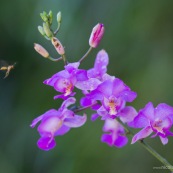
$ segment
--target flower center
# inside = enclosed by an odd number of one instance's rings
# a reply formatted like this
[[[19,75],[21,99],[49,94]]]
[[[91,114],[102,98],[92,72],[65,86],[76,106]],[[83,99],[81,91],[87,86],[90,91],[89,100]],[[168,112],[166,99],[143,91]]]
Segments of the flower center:
[[[115,99],[111,99],[108,104],[109,108],[109,113],[110,115],[114,115],[117,114],[116,105],[115,101],[113,100]]]
[[[163,131],[162,124],[162,120],[158,120],[153,123],[153,128],[159,132],[161,133],[165,133]]]
[[[72,86],[74,86],[70,83],[66,86],[65,93],[64,95],[66,96],[70,94],[72,89]]]
[[[59,129],[60,129],[63,123],[64,122],[60,119],[56,117],[50,117],[49,119],[48,117],[46,121],[41,124],[41,131],[51,133],[49,134],[54,135],[55,132]]]

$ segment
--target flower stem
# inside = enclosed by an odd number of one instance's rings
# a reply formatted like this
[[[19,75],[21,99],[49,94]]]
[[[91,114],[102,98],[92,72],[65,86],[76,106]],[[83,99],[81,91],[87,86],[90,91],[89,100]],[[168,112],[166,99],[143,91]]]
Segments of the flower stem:
[[[145,140],[141,140],[139,141],[143,147],[147,150],[156,158],[168,168],[166,169],[170,169],[168,170],[173,171],[173,166],[164,158],[158,153],[150,146],[145,142],[143,141]]]
[[[92,49],[92,47],[90,47],[83,57],[79,60],[80,63],[88,56]]]
[[[62,57],[56,59],[49,56],[48,59],[52,61],[57,62],[63,59]]]
[[[143,141],[145,140],[139,140],[138,143],[139,143],[149,152],[157,159],[167,167],[167,169],[170,169],[168,170],[173,171],[173,166],[163,157],[158,153],[149,145],[145,142]],[[116,120],[123,126],[127,133],[128,134],[132,136],[134,135],[132,131],[123,123],[117,118]]]
[[[90,105],[85,107],[78,108],[72,111],[75,113],[80,112],[89,108],[99,103],[94,103]]]
[[[67,65],[67,62],[65,54],[63,54],[62,57],[63,60],[65,65]]]
[[[58,26],[54,33],[54,35],[55,37],[58,32],[60,28],[60,23],[58,23]]]

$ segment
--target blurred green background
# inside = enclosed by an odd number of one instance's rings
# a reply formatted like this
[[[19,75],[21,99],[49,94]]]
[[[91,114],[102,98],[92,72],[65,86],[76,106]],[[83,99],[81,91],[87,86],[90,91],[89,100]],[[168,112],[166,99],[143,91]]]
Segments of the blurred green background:
[[[110,59],[108,70],[110,74],[120,78],[134,90],[138,93],[138,98],[133,102],[133,106],[138,110],[143,107],[147,102],[152,101],[156,107],[159,102],[164,102],[173,106],[173,15],[173,0],[109,0],[105,1],[93,0],[75,0],[71,1],[59,0],[17,0],[13,1],[7,0],[1,0],[0,5],[0,59],[13,62],[17,62],[16,68],[10,73],[9,78],[3,79],[4,73],[0,72],[0,173],[116,173],[137,173],[170,172],[167,170],[156,170],[152,167],[158,167],[163,165],[159,162],[137,143],[133,145],[129,144],[123,148],[108,147],[105,143],[100,143],[100,138],[102,131],[103,122],[99,120],[92,122],[89,119],[91,112],[88,112],[88,122],[82,127],[77,129],[73,129],[64,136],[56,138],[57,144],[56,148],[48,152],[42,151],[37,148],[36,143],[39,136],[36,130],[29,127],[32,120],[46,111],[51,108],[57,108],[61,105],[61,100],[53,100],[53,96],[57,93],[50,87],[45,85],[41,82],[63,68],[63,62],[53,63],[43,58],[33,50],[33,42],[41,43],[53,56],[58,57],[51,44],[43,38],[37,30],[37,25],[43,25],[39,15],[43,10],[47,11],[52,10],[55,16],[58,11],[62,11],[63,19],[62,26],[60,31],[59,38],[65,46],[69,61],[73,62],[78,60],[85,52],[88,48],[88,41],[92,27],[99,22],[104,23],[106,29],[104,37],[99,47],[93,51],[82,66],[84,68],[89,68],[93,66],[94,59],[98,51],[103,48],[108,52]],[[150,139],[145,140],[173,164],[173,156],[172,152],[173,144],[173,139],[169,138],[169,143],[164,147],[158,138]]]

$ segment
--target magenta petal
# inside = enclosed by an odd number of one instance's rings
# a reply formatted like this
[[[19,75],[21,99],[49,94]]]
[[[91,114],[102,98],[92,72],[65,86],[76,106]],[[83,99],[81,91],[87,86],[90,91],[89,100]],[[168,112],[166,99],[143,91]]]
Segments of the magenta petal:
[[[112,95],[113,86],[113,82],[111,80],[107,80],[105,81],[98,86],[96,90],[102,92],[100,93],[104,94],[104,96],[108,98],[109,97]]]
[[[107,66],[109,61],[108,54],[103,50],[99,51],[98,53],[95,61],[94,68],[88,70],[88,77],[91,78],[102,78],[102,76],[106,73],[107,69]]]
[[[102,51],[99,51],[96,57],[95,64],[94,63],[94,68],[99,72],[100,72],[101,75],[105,73],[106,73],[107,69],[107,66],[109,62],[109,58],[107,52],[104,50],[100,50]]]
[[[166,145],[168,142],[168,138],[167,137],[163,137],[159,136],[161,141],[163,145]]]
[[[173,107],[170,106],[166,104],[162,103],[158,105],[155,110],[155,116],[159,118],[160,119],[164,119],[166,117],[170,116],[172,120],[173,114]]]
[[[101,83],[98,79],[94,78],[90,78],[90,79],[83,81],[77,81],[75,85],[75,87],[76,87],[81,90],[92,90],[96,89],[99,84]]]
[[[150,125],[150,122],[148,118],[141,112],[134,118],[135,119],[131,122],[127,124],[131,127],[138,128],[142,128]]]
[[[84,97],[80,99],[80,105],[84,107],[87,106],[88,106],[92,104],[92,100],[86,97]]]
[[[87,95],[88,98],[95,100],[102,100],[103,98],[103,96],[101,92],[96,89],[97,90],[92,91],[88,94]]]
[[[85,70],[77,70],[76,75],[77,82],[78,81],[83,81],[88,80],[87,71]]]
[[[163,119],[160,127],[164,128],[162,129],[165,130],[169,130],[171,128],[172,124],[172,120],[168,117],[164,119]]]
[[[115,78],[113,82],[113,93],[112,94],[116,97],[117,97],[121,94],[120,93],[126,90],[130,90],[130,88],[125,85],[123,81],[117,78]]]
[[[73,97],[76,93],[77,92],[72,92],[72,93],[66,96],[63,94],[57,95],[53,97],[54,99],[55,100],[60,98],[64,100],[65,100],[70,97]]]
[[[63,77],[64,78],[69,78],[69,76],[70,76],[68,72],[64,70],[61,71],[55,74],[50,78],[45,80],[43,83],[47,85],[54,86],[54,85],[57,80],[58,79]]]
[[[91,110],[96,110],[96,111],[102,106],[100,104],[96,104],[91,107],[93,109]]]
[[[149,120],[153,120],[154,118],[154,108],[152,103],[150,101],[144,108],[139,111],[139,113],[141,113],[146,116]]]
[[[54,84],[54,89],[60,92],[65,92],[65,90],[68,86],[72,85],[70,80],[65,78],[58,78]]]
[[[86,121],[87,120],[87,116],[85,114],[82,116],[75,115],[74,118],[65,118],[64,122],[64,126],[65,125],[69,127],[79,127],[83,125]]]
[[[64,110],[62,109],[66,108],[71,105],[75,103],[76,101],[77,100],[73,97],[71,97],[69,98],[63,102],[60,108],[60,110]]]
[[[65,69],[70,73],[71,73],[75,70],[77,70],[80,64],[79,62],[75,62],[73,63],[69,63],[69,64],[65,66]]]
[[[90,68],[87,72],[87,76],[90,78],[96,78],[97,76],[96,70],[93,68],[91,70]]]
[[[43,114],[33,120],[30,126],[30,127],[34,128],[37,123],[43,119],[47,118],[45,117],[54,116],[58,116],[59,114],[59,112],[58,111],[54,109],[51,109],[49,110]]]
[[[36,124],[40,121],[41,121],[44,116],[44,114],[34,119],[31,124],[30,127],[34,128]]]
[[[50,137],[45,136],[47,137],[42,137],[38,140],[37,144],[40,149],[48,151],[48,150],[53,149],[56,145],[56,144],[55,140]]]
[[[108,114],[107,110],[102,106],[97,110],[98,115],[102,116],[103,119],[101,120],[103,120],[109,117]]]
[[[147,127],[138,132],[132,139],[131,145],[132,144],[133,144],[137,141],[139,140],[147,137],[153,132],[150,126]]]
[[[124,100],[128,102],[132,102],[137,96],[137,93],[132,91],[124,91],[118,95],[124,99]]]
[[[115,78],[115,76],[110,76],[109,74],[105,73],[102,77],[102,81],[111,80],[112,82]]]
[[[106,143],[110,146],[114,145],[113,144],[113,142],[112,135],[107,134],[103,134],[101,137],[101,141]]]
[[[96,114],[92,114],[91,119],[91,121],[95,121],[99,116],[97,113]]]
[[[124,146],[128,143],[128,138],[125,136],[118,136],[114,143],[115,146],[119,148],[120,148]]]
[[[118,115],[123,123],[128,123],[132,121],[133,121],[133,120],[137,115],[137,111],[131,106],[127,106],[123,109],[122,109],[120,113],[118,113]]]
[[[70,129],[71,128],[64,125],[55,133],[55,136],[60,136],[66,134]]]

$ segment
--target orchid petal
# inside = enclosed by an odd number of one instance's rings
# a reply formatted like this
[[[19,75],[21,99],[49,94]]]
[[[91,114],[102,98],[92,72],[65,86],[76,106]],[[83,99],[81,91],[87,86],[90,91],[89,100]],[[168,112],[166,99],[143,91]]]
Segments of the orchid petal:
[[[99,116],[97,113],[96,114],[92,114],[91,119],[91,121],[95,121]]]
[[[113,85],[112,81],[108,80],[105,81],[98,86],[96,90],[100,91],[104,96],[108,98],[109,97],[112,95]]]
[[[166,145],[168,142],[168,138],[167,137],[163,137],[159,136],[161,141],[163,145]]]
[[[76,101],[77,100],[73,97],[71,97],[69,98],[63,102],[60,108],[60,110],[62,110],[75,103]]]
[[[166,104],[162,103],[158,105],[155,109],[155,117],[159,118],[160,119],[164,119],[164,118],[169,116],[172,117],[173,117],[173,107],[170,106]]]
[[[137,111],[131,106],[126,106],[125,108],[120,111],[120,113],[118,113],[118,115],[123,123],[128,123],[133,121],[133,120],[137,115]]]
[[[112,94],[116,97],[117,97],[121,94],[120,93],[126,90],[130,90],[130,88],[123,83],[123,81],[117,78],[116,77],[113,81],[113,89]]]
[[[131,145],[132,144],[133,144],[137,141],[147,137],[153,132],[150,126],[148,126],[146,127],[137,133],[132,139]]]
[[[101,83],[98,79],[94,78],[90,78],[90,79],[83,81],[77,81],[75,85],[75,87],[79,88],[77,89],[86,90],[92,90],[96,89],[99,84]]]
[[[58,136],[60,136],[66,134],[70,129],[71,128],[64,125],[62,125],[62,127],[53,135]]]
[[[76,75],[77,82],[78,81],[84,81],[88,80],[87,71],[85,70],[77,70]]]
[[[142,128],[150,125],[150,122],[144,114],[143,115],[141,111],[134,119],[132,122],[131,122],[127,124],[131,127],[138,128]]]
[[[108,134],[103,134],[101,137],[101,141],[106,143],[110,146],[114,145],[113,144],[113,142],[112,135]]]
[[[47,137],[42,137],[38,140],[37,144],[40,149],[48,151],[48,150],[53,149],[56,145],[56,144],[55,140],[50,137],[45,136]]]
[[[92,100],[86,97],[84,97],[80,99],[80,105],[84,107],[87,106],[88,106],[92,104]]]
[[[75,62],[73,63],[69,63],[69,64],[65,66],[65,69],[70,73],[71,73],[75,70],[77,70],[80,64],[79,62]]]
[[[45,117],[54,116],[58,116],[59,114],[59,112],[58,111],[54,109],[51,109],[49,110],[43,114],[33,120],[30,126],[30,127],[34,128],[37,123],[43,119],[47,118]]]
[[[107,66],[109,62],[108,54],[107,54],[105,50],[100,50],[102,51],[99,51],[96,57],[95,63],[94,64],[94,68],[89,70],[88,71],[88,77],[91,78],[95,78],[99,77],[100,78],[105,74],[107,70]]]
[[[83,125],[86,121],[87,120],[87,116],[85,114],[82,116],[75,115],[74,118],[68,118],[64,119],[64,125],[68,126],[69,127],[79,127]]]
[[[124,146],[128,143],[128,138],[125,136],[118,136],[114,143],[115,146],[119,148],[120,148]]]
[[[144,113],[144,117],[145,115],[149,120],[153,120],[154,118],[154,108],[152,103],[150,101],[147,105],[146,103],[146,106],[138,112],[140,113],[141,111],[143,115]]]
[[[49,133],[54,134],[62,125],[62,120],[57,116],[50,116],[45,118],[44,118],[41,123],[38,127],[39,128],[37,128],[40,134],[43,135]]]

